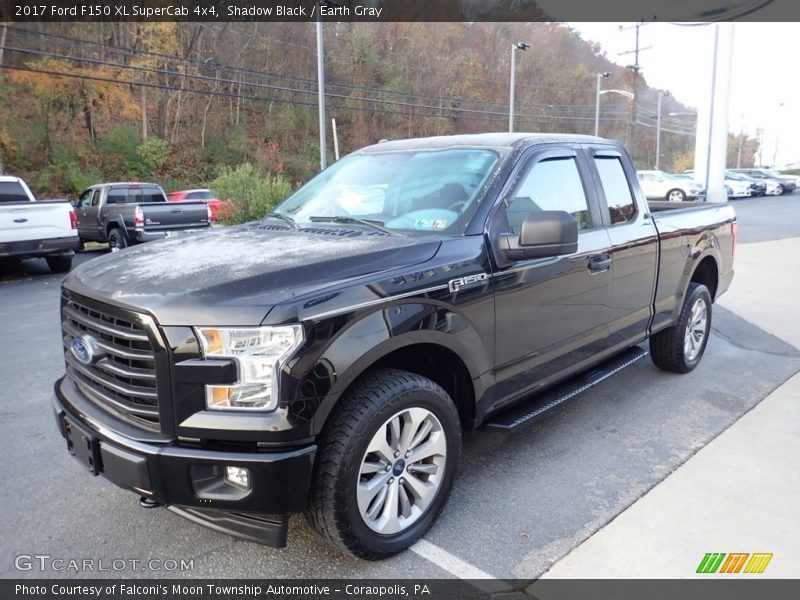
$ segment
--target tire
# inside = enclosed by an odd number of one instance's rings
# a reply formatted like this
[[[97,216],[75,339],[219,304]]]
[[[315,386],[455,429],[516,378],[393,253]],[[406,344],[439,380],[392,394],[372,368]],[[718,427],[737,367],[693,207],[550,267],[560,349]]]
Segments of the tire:
[[[74,250],[76,251],[74,252],[81,253],[86,251],[86,241],[82,239],[80,239],[78,248]]]
[[[116,252],[123,249],[127,247],[127,242],[125,237],[121,229],[116,226],[109,231],[108,236],[109,250],[112,252]]]
[[[709,337],[712,315],[712,301],[708,289],[702,284],[690,283],[677,322],[672,326],[653,335],[650,339],[650,354],[655,365],[662,370],[678,373],[688,373],[698,365],[704,353]]]
[[[48,266],[53,273],[66,273],[71,270],[72,262],[72,256],[47,256],[46,259]]]
[[[665,199],[671,202],[682,202],[686,200],[686,195],[684,191],[676,188],[671,190],[666,194]]]
[[[307,517],[313,527],[337,547],[355,556],[369,560],[378,560],[392,556],[406,549],[422,537],[434,523],[449,495],[460,453],[461,435],[459,416],[451,398],[439,385],[420,375],[396,369],[380,369],[369,373],[353,385],[330,416],[320,437]],[[414,462],[413,448],[440,452]],[[411,447],[407,453],[392,451]],[[427,498],[412,493],[422,490]],[[369,494],[368,487],[373,481],[373,491]],[[420,440],[413,432],[422,432]]]
[[[777,187],[776,192],[776,196],[781,196],[785,193],[785,189],[783,185],[779,184]]]

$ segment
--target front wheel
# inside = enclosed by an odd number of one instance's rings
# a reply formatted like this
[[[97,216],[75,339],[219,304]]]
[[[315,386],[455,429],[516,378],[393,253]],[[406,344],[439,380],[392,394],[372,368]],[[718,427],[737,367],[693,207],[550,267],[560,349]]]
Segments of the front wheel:
[[[68,273],[71,269],[73,257],[71,256],[49,256],[45,258],[48,266],[53,273]]]
[[[666,200],[672,202],[681,202],[685,201],[686,197],[685,193],[679,189],[673,189],[668,192],[666,196]]]
[[[111,252],[116,252],[123,249],[127,246],[127,242],[124,235],[121,230],[117,226],[109,231],[108,238],[109,248]]]
[[[704,353],[710,332],[712,309],[711,295],[705,285],[690,282],[677,322],[672,326],[653,335],[650,339],[650,351],[653,362],[659,369],[679,373],[688,373],[698,365]]]
[[[783,195],[785,193],[785,189],[784,186],[779,184],[776,189],[776,195],[779,196]]]
[[[453,401],[439,385],[421,375],[394,369],[380,369],[369,374],[356,383],[330,417],[320,438],[308,518],[314,528],[338,547],[356,556],[371,560],[386,558],[404,550],[421,538],[433,524],[449,495],[460,453],[460,421]]]

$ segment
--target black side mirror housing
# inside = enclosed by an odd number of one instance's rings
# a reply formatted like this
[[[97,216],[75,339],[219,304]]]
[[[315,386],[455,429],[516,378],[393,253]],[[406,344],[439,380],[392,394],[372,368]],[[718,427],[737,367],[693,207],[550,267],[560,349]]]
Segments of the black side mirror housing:
[[[501,234],[500,239],[500,246],[506,258],[513,261],[525,259],[564,255],[576,252],[578,247],[578,223],[571,214],[564,211],[535,211],[528,214],[523,223],[520,234]]]

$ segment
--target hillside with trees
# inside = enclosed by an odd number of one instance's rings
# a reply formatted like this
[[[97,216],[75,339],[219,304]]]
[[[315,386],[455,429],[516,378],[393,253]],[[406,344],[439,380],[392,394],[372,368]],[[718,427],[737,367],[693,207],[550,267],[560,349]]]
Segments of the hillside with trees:
[[[252,172],[284,178],[294,187],[319,169],[315,29],[310,23],[151,23],[40,23],[8,26],[0,63],[0,161],[7,172],[25,177],[42,197],[74,195],[88,184],[110,180],[154,180],[168,190],[205,185],[239,165],[250,164]],[[566,25],[547,23],[397,23],[367,24],[331,23],[325,25],[327,117],[336,119],[341,154],[381,139],[502,130],[507,128],[510,45],[522,39],[532,46],[517,59],[517,131],[593,133],[596,72],[611,71],[614,88],[632,90],[632,72],[609,61],[600,47],[585,41]],[[602,97],[600,135],[626,141],[639,168],[652,168],[654,162],[657,90],[648,87],[646,77],[639,79],[637,122],[632,124],[631,99],[613,93]],[[664,117],[661,165],[666,168],[690,166],[693,147],[692,119]],[[663,98],[663,114],[691,112],[671,96]],[[750,164],[756,149],[754,139],[743,139],[744,164]],[[738,150],[738,139],[732,139],[733,153]]]

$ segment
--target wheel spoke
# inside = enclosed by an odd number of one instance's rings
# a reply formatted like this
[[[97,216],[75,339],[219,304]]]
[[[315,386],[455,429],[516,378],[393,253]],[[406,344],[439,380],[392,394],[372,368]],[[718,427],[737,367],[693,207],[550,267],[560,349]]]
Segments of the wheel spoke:
[[[429,482],[423,481],[412,474],[408,474],[405,480],[405,484],[410,490],[417,502],[416,502],[423,511],[425,509],[435,493],[437,486]]]
[[[392,486],[384,485],[379,488],[378,494],[371,506],[366,512],[366,516],[371,519],[376,519],[383,509],[384,513],[387,505],[387,497]]]
[[[359,482],[357,490],[357,500],[362,513],[366,512],[373,500],[386,486],[387,481],[391,477],[391,473],[380,473],[365,482]]]
[[[429,419],[425,419],[415,434],[409,445],[408,450],[412,450],[418,446],[424,441],[433,428],[433,425]]]
[[[416,463],[408,465],[409,472],[414,473],[419,473],[431,475],[435,475],[438,471],[438,466],[434,463]]]
[[[367,449],[367,454],[373,453],[378,455],[378,457],[388,463],[392,463],[394,460],[394,453],[386,439],[383,431],[382,431],[372,439],[370,444]]]
[[[399,450],[403,454],[409,450],[413,439],[416,433],[429,414],[426,410],[418,408],[411,408],[403,416],[403,427],[402,434],[399,446]]]
[[[362,475],[366,475],[378,472],[385,472],[386,466],[384,463],[371,461],[366,461],[362,464],[360,472]]]
[[[409,458],[409,462],[413,463],[417,463],[427,458],[434,456],[444,456],[446,452],[446,444],[444,436],[439,432],[432,433],[427,441],[413,450]]]
[[[399,500],[400,504],[400,513],[404,518],[408,518],[411,514],[412,505],[411,504],[411,499],[409,498],[410,492],[406,489],[405,485],[400,485],[398,489]]]
[[[399,485],[396,483],[386,486],[387,490],[386,498],[381,517],[383,522],[382,530],[387,533],[395,533],[401,529],[399,521],[400,508],[399,505]]]
[[[389,444],[392,450],[397,451],[399,447],[400,443],[401,431],[401,420],[399,415],[393,418],[389,423]]]

